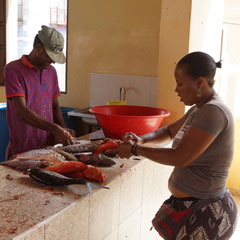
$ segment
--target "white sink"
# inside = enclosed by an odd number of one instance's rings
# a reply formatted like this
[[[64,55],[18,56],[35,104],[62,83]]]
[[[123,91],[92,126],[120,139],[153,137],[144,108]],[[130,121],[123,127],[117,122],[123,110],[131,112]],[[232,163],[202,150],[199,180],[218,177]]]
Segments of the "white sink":
[[[97,121],[95,115],[90,112],[89,113],[89,108],[85,108],[83,109],[77,110],[68,112],[67,115],[70,116],[78,117],[82,118],[82,121],[86,124],[92,126],[97,127],[99,126]]]

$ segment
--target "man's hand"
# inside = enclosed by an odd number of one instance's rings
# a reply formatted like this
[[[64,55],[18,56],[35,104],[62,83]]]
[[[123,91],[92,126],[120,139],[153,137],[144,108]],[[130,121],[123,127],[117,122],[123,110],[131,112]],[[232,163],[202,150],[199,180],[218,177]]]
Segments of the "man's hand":
[[[67,131],[74,137],[76,136],[76,131],[72,129],[68,128],[63,128]]]
[[[55,136],[59,143],[62,143],[64,145],[69,145],[74,143],[73,138],[74,140],[74,138],[69,131],[63,128],[56,124],[56,130],[53,132]]]

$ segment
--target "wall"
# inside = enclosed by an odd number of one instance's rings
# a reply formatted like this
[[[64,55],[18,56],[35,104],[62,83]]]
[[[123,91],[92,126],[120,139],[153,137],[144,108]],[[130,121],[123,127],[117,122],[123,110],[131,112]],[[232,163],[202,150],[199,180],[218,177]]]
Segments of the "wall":
[[[189,52],[196,51],[205,51],[218,59],[220,54],[221,32],[221,25],[223,14],[224,0],[205,0],[201,1],[195,0],[173,0],[175,1],[162,0],[161,17],[160,28],[159,59],[158,82],[158,106],[164,107],[171,112],[171,116],[164,121],[164,125],[178,119],[184,114],[185,106],[179,102],[179,99],[174,91],[175,89],[174,69],[177,62],[185,55]]]
[[[17,11],[17,0],[8,0],[6,8],[11,8],[10,11],[7,12],[6,19],[7,26],[6,29],[9,29],[9,26],[11,26],[11,31],[8,31],[6,37],[6,41],[9,42],[9,40],[14,39],[16,39],[17,35],[17,23],[16,14],[15,14]],[[17,53],[17,48],[16,44],[7,44],[7,51],[9,55],[8,56],[11,60],[13,55],[15,56],[16,51]],[[5,92],[5,88],[4,86],[0,86],[0,102],[6,102]],[[10,60],[7,58],[6,61],[7,62]]]
[[[230,108],[234,116],[235,120],[235,148],[233,162],[231,167],[227,185],[232,191],[234,193],[240,194],[240,174],[239,176],[240,168],[240,146],[239,148],[240,140],[240,117],[239,104],[240,98],[239,94],[240,86],[240,73],[239,69],[240,65],[239,60],[240,54],[239,49],[240,27],[239,28],[240,20],[240,2],[237,0],[225,0],[224,13],[224,35],[223,48],[224,70],[222,79],[221,84],[219,90],[220,90],[224,100]]]
[[[5,88],[2,86],[0,86],[0,102],[6,102],[5,92]]]
[[[203,51],[211,55],[216,61],[220,61],[221,39],[222,29],[222,25],[224,10],[224,0],[204,0],[200,1],[196,0],[192,0],[192,8],[191,23],[190,32],[191,30],[190,39],[189,52],[196,51]]]
[[[237,192],[240,196],[240,175],[239,177],[240,169],[240,130],[240,120],[236,120],[238,121],[235,121],[235,148],[234,157],[232,165],[230,169],[230,172],[227,184],[228,187],[235,192],[236,189],[237,191]]]
[[[170,1],[166,0],[162,0],[161,15],[160,27],[159,46],[158,90],[157,105],[170,111],[171,115],[165,119],[163,124],[167,124],[171,122],[180,118],[184,113],[185,107],[179,100],[175,91],[175,87],[174,70],[176,62],[182,57],[188,53],[189,43],[189,37],[191,14],[191,1],[187,0],[176,0]]]
[[[157,76],[160,11],[160,5],[161,1],[157,0],[143,1],[132,0],[130,2],[126,0],[118,1],[107,0],[99,1],[97,0],[89,1],[69,0],[68,45],[68,73],[67,94],[62,94],[60,101],[61,105],[80,108],[87,107],[89,103],[90,81],[90,73],[94,72],[103,73],[111,73],[150,76]]]

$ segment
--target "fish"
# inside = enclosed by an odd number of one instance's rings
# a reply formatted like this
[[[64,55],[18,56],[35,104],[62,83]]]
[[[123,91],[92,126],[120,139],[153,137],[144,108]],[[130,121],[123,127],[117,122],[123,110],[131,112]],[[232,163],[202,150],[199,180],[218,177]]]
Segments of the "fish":
[[[77,161],[78,161],[78,158],[71,154],[62,150],[59,148],[50,146],[49,148],[54,151],[60,154],[64,157],[65,157],[66,160]]]
[[[14,168],[18,170],[25,171],[29,169],[30,168],[34,168],[32,169],[39,168],[43,168],[48,167],[54,165],[54,163],[50,161],[48,161],[44,159],[24,159],[20,160],[16,158],[17,159],[8,160],[0,163],[0,165],[6,166]]]
[[[87,169],[87,165],[85,163],[73,161],[65,161],[65,162],[57,164],[54,165],[49,167],[45,168],[45,170],[52,171],[61,174],[65,174],[79,171],[83,171],[83,170]]]
[[[92,187],[102,188],[107,189],[109,189],[109,187],[102,186],[97,184],[91,183],[83,179],[77,178],[70,178],[54,172],[49,171],[42,169],[28,169],[27,174],[28,172],[29,177],[42,183],[47,185],[56,186],[62,186],[74,184],[84,184],[88,187],[88,191],[91,192],[92,192]]]
[[[115,140],[103,139],[105,140],[88,141],[84,140],[83,139],[81,143],[80,141],[76,144],[64,146],[59,146],[60,149],[66,152],[73,153],[94,152],[93,153],[97,154],[104,151],[115,148],[117,148],[120,142],[119,140]]]
[[[2,162],[1,165],[10,167],[14,168],[18,170],[26,171],[29,168],[42,168],[50,166],[61,163],[65,161],[65,158],[60,154],[50,149],[44,149],[35,149],[31,150],[15,155],[13,159]]]
[[[114,149],[118,147],[119,145],[117,142],[113,141],[108,141],[104,143],[96,149],[94,150],[94,154],[99,154],[105,151],[110,149]]]
[[[103,176],[102,172],[95,167],[88,165],[85,164],[85,163],[73,161],[66,161],[66,162],[58,164],[48,167],[45,168],[45,170],[55,172],[64,175],[68,177],[85,178],[97,181],[102,183],[103,182],[105,177]]]
[[[20,160],[35,159],[39,159],[39,158],[51,161],[57,163],[63,162],[65,161],[65,157],[64,157],[59,153],[50,149],[44,148],[40,149],[35,149],[27,151],[26,152],[20,153],[14,156],[14,158],[16,158]]]
[[[101,166],[103,166],[108,167],[113,165],[116,164],[112,159],[105,155],[101,153],[97,155],[90,153],[86,154],[80,153],[77,155],[78,161],[80,161],[88,165]]]
[[[100,164],[104,166],[111,166],[116,164],[116,162],[106,155],[102,153],[101,153],[97,155],[99,156],[98,157],[101,159]]]
[[[75,178],[87,179],[96,181],[100,183],[103,183],[105,178],[105,176],[103,176],[102,172],[94,166],[89,165],[86,170],[74,172],[65,174],[64,175],[68,177]]]
[[[85,142],[81,143],[70,145],[60,147],[58,147],[62,150],[66,152],[73,153],[92,152],[96,149],[101,146],[102,142],[103,141],[96,141],[92,142],[88,141],[83,141]]]
[[[86,169],[82,172],[84,176],[84,178],[97,181],[101,183],[104,181],[105,177],[106,176],[103,176],[102,172],[94,166],[90,166],[90,165],[86,168],[88,169]]]

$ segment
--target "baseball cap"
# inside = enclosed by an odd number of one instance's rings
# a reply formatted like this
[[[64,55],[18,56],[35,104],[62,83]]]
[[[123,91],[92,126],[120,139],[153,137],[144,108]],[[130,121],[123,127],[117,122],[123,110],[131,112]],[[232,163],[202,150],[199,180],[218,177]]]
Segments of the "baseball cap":
[[[65,56],[63,52],[64,43],[64,39],[61,33],[56,30],[56,29],[43,25],[41,30],[38,32],[38,36],[43,45],[45,50],[47,54],[54,62],[62,64],[66,62],[66,60]]]

